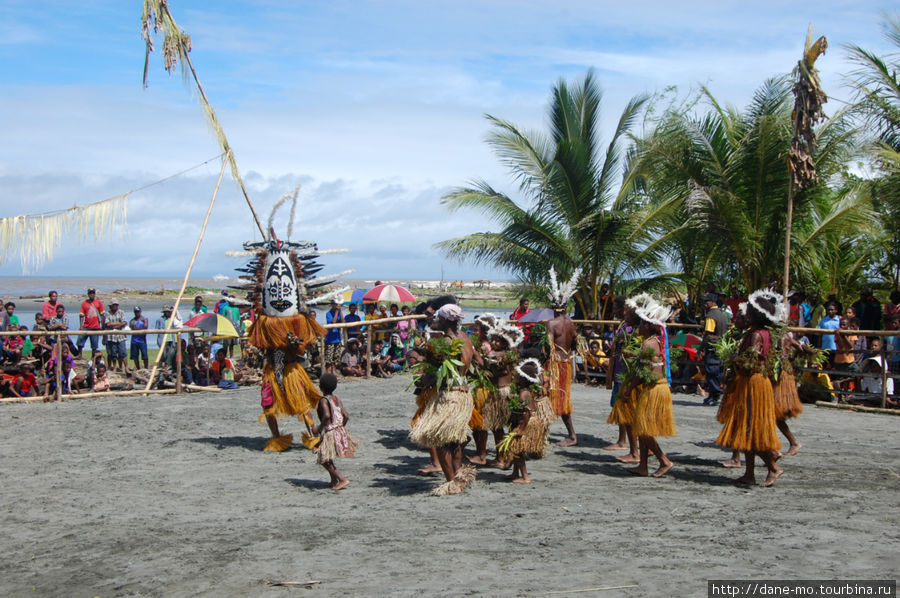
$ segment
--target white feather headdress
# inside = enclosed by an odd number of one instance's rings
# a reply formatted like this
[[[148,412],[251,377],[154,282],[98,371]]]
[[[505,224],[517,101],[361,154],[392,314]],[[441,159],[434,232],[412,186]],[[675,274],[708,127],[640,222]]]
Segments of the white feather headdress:
[[[533,384],[539,384],[542,372],[542,368],[540,362],[534,358],[529,358],[520,362],[515,369],[518,375]],[[524,368],[528,365],[534,366],[536,374],[532,375],[527,373]]]
[[[786,322],[787,312],[784,305],[784,299],[782,295],[770,289],[759,289],[751,293],[748,299],[748,305],[753,307],[757,311],[763,315],[766,319],[775,324]],[[767,307],[760,303],[760,299],[765,299],[771,302],[774,308],[774,312],[770,312]]]
[[[514,349],[524,341],[524,333],[520,327],[500,321],[494,326],[489,329],[488,338],[500,338],[504,340],[508,343],[510,349]]]
[[[565,308],[569,300],[575,293],[577,289],[577,283],[581,274],[581,269],[577,267],[569,281],[561,285],[558,282],[555,270],[551,265],[550,272],[549,290],[548,297],[553,308]]]
[[[664,326],[666,322],[672,314],[672,309],[669,305],[662,304],[651,296],[644,294],[647,297],[641,297],[642,303],[635,308],[635,314],[641,319],[649,323],[659,326]]]

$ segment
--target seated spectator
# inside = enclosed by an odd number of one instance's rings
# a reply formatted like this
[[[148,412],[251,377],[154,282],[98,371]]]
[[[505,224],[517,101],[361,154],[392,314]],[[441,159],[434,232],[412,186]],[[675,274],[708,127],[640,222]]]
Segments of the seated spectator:
[[[365,375],[365,371],[363,366],[359,348],[360,344],[358,338],[349,338],[346,347],[343,352],[340,359],[340,370],[343,376],[361,377]]]
[[[55,376],[55,371],[56,365],[59,360],[59,349],[58,345],[54,345],[45,369],[47,377]],[[71,354],[67,341],[64,336],[61,353],[63,362],[68,363],[71,368],[74,368],[74,359]]]
[[[388,361],[385,366],[389,368],[394,372],[398,372],[402,370],[406,363],[406,350],[401,341],[399,334],[395,333],[390,336],[390,343],[387,347],[383,349],[383,355],[387,357]]]
[[[97,366],[93,376],[92,392],[105,392],[110,390],[110,383],[106,365],[101,361]]]
[[[197,374],[195,377],[195,383],[197,384],[206,386],[210,384],[211,380],[210,370],[209,369],[212,361],[212,357],[210,345],[208,342],[204,342],[201,346],[200,351],[196,359],[196,366]]]
[[[884,368],[883,366],[882,357],[880,355],[867,358],[863,363],[861,371],[862,373],[860,385],[863,392],[870,393],[877,396],[871,398],[866,397],[867,400],[880,402],[882,389],[886,387],[888,396],[893,395],[894,391],[893,379],[888,376],[882,386]]]
[[[24,345],[24,337],[18,335],[14,336],[7,336],[3,337],[2,355],[0,355],[0,363],[17,364],[22,357]],[[19,327],[15,324],[10,323],[6,331],[17,331]]]
[[[233,363],[225,355],[225,348],[220,348],[216,354],[216,359],[210,364],[210,372],[212,379],[216,382],[218,387],[224,389],[235,389],[239,388],[237,382],[241,379],[241,374],[235,370]]]
[[[76,373],[72,363],[64,359],[61,363],[61,378],[62,394],[77,394],[79,386],[84,382],[84,378]],[[44,400],[48,402],[52,398],[60,399],[57,390],[55,373],[52,375],[48,376],[45,383]]]
[[[12,381],[12,392],[15,396],[22,397],[28,397],[35,396],[36,392],[37,382],[36,377],[33,371],[33,367],[29,364],[23,364],[19,366],[19,372]]]
[[[384,343],[380,340],[375,340],[369,358],[371,361],[371,369],[373,374],[377,377],[390,378],[392,369],[390,365],[390,358],[384,354]]]
[[[43,368],[49,358],[52,347],[49,336],[32,334],[31,337],[33,348],[31,355],[39,361],[39,368]],[[47,321],[43,318],[42,314],[35,314],[35,324],[33,328],[33,332],[48,331]]]
[[[843,372],[853,372],[858,371],[854,352],[859,340],[859,336],[851,333],[841,332],[835,335],[835,340],[837,349],[834,356],[834,369]],[[858,330],[860,322],[857,318],[846,319],[842,318],[841,325],[842,329],[849,330]]]
[[[93,387],[97,370],[101,366],[106,367],[106,363],[103,359],[102,353],[98,352],[93,354],[86,371],[85,378],[86,387],[91,388]]]

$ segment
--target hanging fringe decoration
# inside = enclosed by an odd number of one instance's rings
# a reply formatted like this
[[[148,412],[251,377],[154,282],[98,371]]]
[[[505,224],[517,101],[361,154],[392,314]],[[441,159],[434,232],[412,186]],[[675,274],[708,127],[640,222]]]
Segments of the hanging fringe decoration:
[[[23,274],[28,274],[38,269],[47,262],[52,260],[56,250],[61,244],[64,237],[72,236],[82,242],[92,238],[95,243],[102,238],[111,236],[115,232],[121,232],[127,225],[126,213],[128,193],[113,198],[48,214],[24,215],[0,219],[0,264],[7,262],[11,256],[18,254],[21,262]]]

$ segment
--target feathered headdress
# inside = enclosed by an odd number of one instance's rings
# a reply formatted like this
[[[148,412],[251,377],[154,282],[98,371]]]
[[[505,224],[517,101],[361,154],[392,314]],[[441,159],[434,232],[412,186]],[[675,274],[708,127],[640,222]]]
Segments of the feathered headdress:
[[[576,268],[570,280],[564,284],[560,285],[557,280],[555,269],[551,265],[548,297],[552,307],[557,309],[566,307],[570,299],[575,293],[577,289],[577,283],[581,273],[581,268]]]
[[[541,380],[542,368],[539,361],[535,358],[529,358],[522,361],[516,366],[515,370],[517,374],[532,384],[538,384]],[[532,369],[535,373],[530,375],[526,370],[526,369]]]
[[[524,332],[517,326],[500,321],[494,326],[489,329],[488,335],[488,339],[495,338],[499,338],[505,340],[508,344],[510,349],[514,349],[524,341]]]
[[[651,296],[647,295],[645,297],[641,297],[642,301],[634,310],[636,315],[641,319],[649,323],[659,326],[664,326],[666,322],[672,314],[672,307],[659,302]]]
[[[631,297],[627,298],[625,302],[626,306],[634,310],[645,305],[649,302],[654,301],[653,297],[647,292],[643,292]]]
[[[752,307],[772,323],[776,324],[785,322],[787,317],[787,312],[784,305],[784,299],[782,295],[773,290],[765,288],[754,291],[748,298],[748,305]],[[760,302],[761,298],[771,302],[772,308]]]

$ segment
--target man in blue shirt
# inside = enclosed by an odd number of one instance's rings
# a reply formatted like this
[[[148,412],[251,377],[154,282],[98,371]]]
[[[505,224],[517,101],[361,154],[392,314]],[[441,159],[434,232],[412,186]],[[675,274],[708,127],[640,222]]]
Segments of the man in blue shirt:
[[[840,328],[840,319],[838,316],[838,308],[835,303],[831,302],[826,306],[826,316],[822,318],[819,324],[819,329],[832,330],[836,330]],[[836,346],[835,335],[831,334],[821,336],[822,341],[821,348],[832,353],[836,350]]]
[[[342,351],[342,337],[340,328],[330,328],[324,338],[325,352],[324,360],[325,368],[325,372],[337,375]],[[341,310],[341,302],[339,298],[333,298],[331,308],[326,314],[326,324],[335,324],[344,322],[343,316]]]

